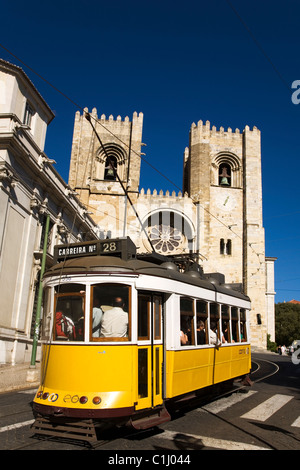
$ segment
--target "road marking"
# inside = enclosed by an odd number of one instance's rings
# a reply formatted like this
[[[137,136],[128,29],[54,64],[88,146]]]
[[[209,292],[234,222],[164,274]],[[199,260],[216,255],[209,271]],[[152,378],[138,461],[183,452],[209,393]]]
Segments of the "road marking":
[[[260,421],[265,421],[287,403],[295,397],[292,396],[276,394],[256,407],[251,410],[245,414],[240,417],[242,418]]]
[[[217,414],[223,411],[237,403],[241,402],[242,401],[246,398],[248,398],[258,392],[254,391],[249,391],[246,393],[237,393],[230,395],[232,396],[222,398],[216,401],[199,408],[199,411],[204,410],[214,414]]]
[[[291,426],[296,427],[300,427],[300,415],[291,425]]]
[[[33,419],[31,420],[26,421],[18,423],[17,423],[0,428],[0,433],[8,431],[15,429],[17,429],[21,427],[31,425],[35,420]]]
[[[233,450],[271,450],[268,448],[254,445],[241,442],[212,438],[205,436],[201,436],[193,434],[189,434],[181,433],[165,430],[164,433],[160,434],[159,438],[183,442],[196,450],[200,447],[208,447],[220,449]]]

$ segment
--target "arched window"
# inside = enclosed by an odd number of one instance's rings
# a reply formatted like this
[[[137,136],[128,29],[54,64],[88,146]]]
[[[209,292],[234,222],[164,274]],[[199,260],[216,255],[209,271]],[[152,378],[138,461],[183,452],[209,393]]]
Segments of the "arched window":
[[[127,169],[127,155],[124,149],[120,146],[116,144],[112,143],[108,143],[101,147],[97,152],[95,159],[94,173],[94,178],[97,180],[105,180],[116,181],[116,172],[118,176],[122,181],[127,177],[126,167]]]
[[[220,240],[220,254],[223,255],[231,255],[232,253],[232,242],[230,239],[224,240],[223,238],[221,239]]]
[[[227,187],[242,188],[242,167],[240,159],[237,155],[228,152],[226,153],[220,153],[216,155],[212,161],[211,184],[223,187]]]

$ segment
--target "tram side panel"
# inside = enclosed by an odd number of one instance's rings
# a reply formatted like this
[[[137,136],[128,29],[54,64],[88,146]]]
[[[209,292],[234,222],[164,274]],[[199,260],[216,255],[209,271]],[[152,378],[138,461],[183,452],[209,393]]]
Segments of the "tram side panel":
[[[235,378],[248,374],[250,370],[250,344],[240,344],[231,346],[224,345],[217,348],[213,346],[196,349],[189,349],[177,351],[167,351],[166,358],[167,367],[166,370],[166,385],[167,383],[166,398],[172,398],[184,394]]]

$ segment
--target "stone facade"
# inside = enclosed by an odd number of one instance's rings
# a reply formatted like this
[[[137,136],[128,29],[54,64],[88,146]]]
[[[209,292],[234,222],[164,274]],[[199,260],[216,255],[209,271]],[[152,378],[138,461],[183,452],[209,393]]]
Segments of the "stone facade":
[[[250,323],[252,345],[265,348],[267,331],[274,338],[274,320],[268,317],[274,315],[274,290],[267,288],[274,276],[274,257],[265,262],[264,228],[262,222],[262,199],[260,131],[254,127],[251,131],[247,125],[243,131],[212,127],[209,122],[192,124],[189,139],[189,147],[185,149],[183,161],[183,193],[155,191],[139,189],[139,180],[141,159],[143,114],[134,113],[132,120],[102,116],[98,119],[96,108],[91,114],[100,141],[85,117],[83,113],[76,112],[70,168],[69,185],[79,193],[82,201],[86,204],[99,228],[100,237],[115,237],[130,236],[142,253],[153,249],[162,254],[182,254],[192,253],[206,273],[219,272],[224,274],[227,283],[241,286],[252,302]],[[108,174],[109,164],[113,164],[123,185],[128,191],[128,196],[134,205],[133,210],[116,175]]]

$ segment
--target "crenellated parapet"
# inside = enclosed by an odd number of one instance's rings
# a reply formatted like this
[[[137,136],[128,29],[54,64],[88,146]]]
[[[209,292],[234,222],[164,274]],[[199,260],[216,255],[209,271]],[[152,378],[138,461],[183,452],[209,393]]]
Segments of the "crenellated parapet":
[[[105,114],[98,115],[97,108],[94,107],[90,114],[93,120],[101,122],[100,124],[106,123],[110,126],[114,124],[117,129],[121,126],[128,127],[131,125],[131,122],[128,116],[126,116],[123,121],[121,115],[117,115],[116,120],[112,114],[107,117]],[[143,114],[141,111],[140,113],[134,112],[132,119],[132,124],[136,125],[141,127],[143,124]],[[75,122],[81,121],[85,114],[89,113],[88,107],[85,107],[82,115],[80,111],[76,111],[75,118]]]
[[[149,199],[162,199],[169,200],[173,199],[175,201],[182,200],[183,198],[188,199],[190,199],[186,191],[183,195],[181,191],[180,191],[176,194],[175,190],[171,192],[167,190],[164,194],[163,190],[158,191],[155,189],[151,192],[152,191],[148,188],[147,192],[142,187],[139,194],[139,198],[144,199],[142,198]]]
[[[207,120],[204,124],[202,120],[199,120],[197,124],[196,123],[192,123],[190,131],[191,137],[194,139],[206,139],[217,138],[219,137],[226,140],[238,140],[242,138],[244,132],[253,132],[254,134],[261,135],[259,130],[255,125],[251,131],[248,125],[244,127],[246,128],[242,132],[237,127],[234,131],[229,126],[226,131],[225,128],[221,126],[218,130],[216,126],[211,126],[211,122]]]

